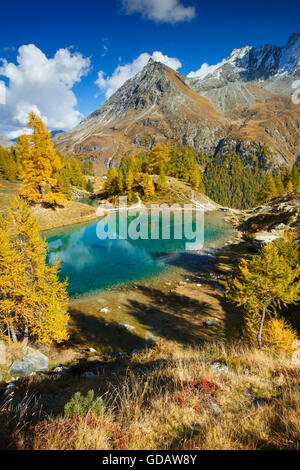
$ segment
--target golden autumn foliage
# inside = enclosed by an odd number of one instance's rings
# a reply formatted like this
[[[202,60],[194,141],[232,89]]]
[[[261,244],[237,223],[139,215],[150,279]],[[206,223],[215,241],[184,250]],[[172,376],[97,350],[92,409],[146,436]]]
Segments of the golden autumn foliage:
[[[34,113],[32,111],[29,115],[28,127],[34,132],[30,135],[23,135],[18,138],[16,145],[16,156],[21,165],[20,178],[23,182],[19,193],[31,203],[45,203],[51,205],[62,205],[66,203],[66,198],[63,193],[53,191],[56,185],[56,178],[52,176],[62,168],[61,160],[55,150],[51,138],[51,134],[46,129],[41,118]]]
[[[170,148],[166,146],[158,145],[156,145],[152,150],[148,158],[147,165],[147,172],[151,174],[156,173],[157,173],[159,169],[163,171],[165,171],[166,166],[170,159]]]
[[[262,247],[259,254],[254,256],[251,261],[242,259],[237,268],[236,275],[229,278],[226,284],[226,295],[228,299],[237,305],[243,307],[245,313],[244,317],[246,329],[250,336],[256,337],[260,348],[262,346],[263,330],[266,317],[271,317],[274,312],[282,307],[292,303],[296,303],[300,297],[300,283],[299,279],[300,267],[298,264],[292,263],[290,257],[284,248],[284,245],[290,246],[290,242],[283,240],[280,246],[277,244],[271,243]]]
[[[126,181],[126,188],[129,193],[132,189],[134,182],[134,178],[133,173],[131,169],[130,168],[127,174]]]
[[[26,338],[42,343],[60,343],[68,338],[66,326],[68,319],[68,296],[66,290],[67,282],[60,282],[58,278],[59,268],[59,263],[55,262],[53,266],[49,266],[46,261],[47,254],[45,241],[41,240],[36,219],[32,217],[27,203],[18,196],[6,216],[0,217],[0,334],[7,337],[9,341],[17,341]]]
[[[287,193],[288,192],[293,191],[294,187],[292,181],[290,181],[292,180],[288,181],[286,188]]]
[[[149,198],[155,194],[155,188],[152,180],[150,175],[149,174],[145,174],[144,177],[144,193],[145,197]]]
[[[279,353],[287,353],[290,357],[293,352],[294,345],[298,338],[296,333],[288,322],[283,318],[278,317],[274,317],[267,320],[262,337],[264,344],[266,344],[267,348],[275,352]]]

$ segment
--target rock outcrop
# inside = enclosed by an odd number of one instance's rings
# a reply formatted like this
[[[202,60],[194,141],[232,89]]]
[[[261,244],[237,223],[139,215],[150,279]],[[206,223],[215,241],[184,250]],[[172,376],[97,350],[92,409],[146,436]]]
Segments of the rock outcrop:
[[[253,234],[258,241],[267,242],[282,236],[285,230],[291,231],[294,235],[296,239],[300,239],[300,188],[287,193],[269,202],[248,211],[243,211],[241,229],[248,234]]]

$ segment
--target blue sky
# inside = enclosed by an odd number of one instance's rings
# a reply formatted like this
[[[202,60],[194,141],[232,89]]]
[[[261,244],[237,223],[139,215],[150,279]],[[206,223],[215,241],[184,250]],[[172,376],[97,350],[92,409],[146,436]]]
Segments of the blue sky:
[[[203,63],[214,64],[228,56],[233,49],[247,45],[255,46],[266,43],[284,45],[292,32],[299,30],[300,4],[293,1],[264,1],[238,2],[234,1],[156,0],[78,0],[26,1],[14,0],[14,2],[0,2],[0,57],[6,59],[4,65],[0,63],[0,131],[13,137],[24,124],[27,110],[30,106],[40,112],[50,128],[58,127],[67,129],[96,109],[124,78],[137,71],[149,56],[144,56],[135,62],[144,53],[151,55],[155,51],[159,51],[166,62],[185,75],[200,68]],[[110,81],[106,80],[113,75],[117,67],[129,65]],[[35,48],[23,48],[18,52],[19,47],[33,44]],[[6,99],[1,98],[1,85],[6,94]],[[55,56],[60,48],[66,51]],[[19,54],[19,65],[16,61]]]

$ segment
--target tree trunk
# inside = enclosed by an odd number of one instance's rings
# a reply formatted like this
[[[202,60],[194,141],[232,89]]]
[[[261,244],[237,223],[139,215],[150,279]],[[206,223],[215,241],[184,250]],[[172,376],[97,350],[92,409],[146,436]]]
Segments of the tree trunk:
[[[11,331],[11,334],[13,342],[16,343],[18,342],[16,333],[15,332],[14,327],[12,326],[10,327]]]
[[[11,343],[11,336],[10,327],[8,323],[7,325],[7,329],[8,335],[9,343]]]
[[[259,329],[257,337],[258,345],[259,348],[262,348],[262,334],[266,311],[265,308],[264,308],[261,316]]]

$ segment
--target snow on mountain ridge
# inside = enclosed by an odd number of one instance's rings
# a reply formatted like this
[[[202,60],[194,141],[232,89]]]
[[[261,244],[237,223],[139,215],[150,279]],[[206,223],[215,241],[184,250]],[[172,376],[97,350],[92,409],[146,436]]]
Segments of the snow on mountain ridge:
[[[293,33],[289,39],[287,45],[283,48],[281,57],[279,65],[279,74],[297,74],[300,70],[300,32],[296,33]]]
[[[195,72],[190,72],[187,77],[200,80],[203,80],[209,77],[219,79],[222,75],[223,70],[228,71],[228,67],[232,68],[231,75],[235,75],[237,79],[241,79],[247,81],[264,79],[265,80],[272,76],[278,75],[297,75],[300,71],[300,32],[291,35],[285,47],[274,46],[269,44],[256,47],[250,46],[245,46],[241,48],[234,49],[228,58],[223,60],[215,65],[202,64],[199,70]]]

